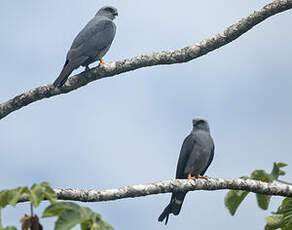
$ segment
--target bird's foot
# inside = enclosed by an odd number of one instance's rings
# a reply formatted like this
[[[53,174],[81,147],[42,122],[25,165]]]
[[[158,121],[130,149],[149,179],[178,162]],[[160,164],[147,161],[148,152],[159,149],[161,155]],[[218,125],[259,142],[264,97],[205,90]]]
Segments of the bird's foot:
[[[101,59],[100,58],[99,66],[100,66],[106,63]]]
[[[85,69],[85,71],[89,72],[90,70],[89,66],[86,66]]]
[[[188,175],[187,179],[190,180],[195,180],[195,177],[191,176],[191,174],[188,174]]]
[[[196,177],[202,179],[207,179],[209,177],[207,175],[203,176],[199,175]]]

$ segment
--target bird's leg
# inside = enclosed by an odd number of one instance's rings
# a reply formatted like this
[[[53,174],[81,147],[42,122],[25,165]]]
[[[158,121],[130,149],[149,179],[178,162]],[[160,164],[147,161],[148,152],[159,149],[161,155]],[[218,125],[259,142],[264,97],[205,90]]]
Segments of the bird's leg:
[[[188,174],[188,175],[187,179],[190,180],[195,180],[195,177],[191,176],[191,174]]]
[[[207,179],[207,175],[203,176],[199,175],[197,175],[197,178],[203,179]]]
[[[86,65],[85,70],[86,71],[90,71],[90,69],[88,65]]]
[[[105,63],[102,59],[98,60],[100,61],[99,66],[105,64]]]

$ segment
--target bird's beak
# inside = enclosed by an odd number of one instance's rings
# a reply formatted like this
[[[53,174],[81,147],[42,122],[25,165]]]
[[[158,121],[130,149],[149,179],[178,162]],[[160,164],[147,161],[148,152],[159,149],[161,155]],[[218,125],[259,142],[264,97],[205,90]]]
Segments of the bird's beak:
[[[115,11],[114,16],[118,16],[118,12],[116,12]]]

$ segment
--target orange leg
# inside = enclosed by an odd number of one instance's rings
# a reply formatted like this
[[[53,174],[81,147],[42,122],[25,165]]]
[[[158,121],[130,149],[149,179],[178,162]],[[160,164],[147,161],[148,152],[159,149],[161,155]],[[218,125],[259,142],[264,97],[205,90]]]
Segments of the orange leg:
[[[105,64],[105,63],[101,58],[100,61],[99,65],[101,65]]]
[[[191,174],[188,174],[188,175],[187,179],[190,180],[195,180],[195,177],[191,176]]]
[[[197,178],[203,179],[207,179],[207,175],[203,176],[199,175],[197,175]]]

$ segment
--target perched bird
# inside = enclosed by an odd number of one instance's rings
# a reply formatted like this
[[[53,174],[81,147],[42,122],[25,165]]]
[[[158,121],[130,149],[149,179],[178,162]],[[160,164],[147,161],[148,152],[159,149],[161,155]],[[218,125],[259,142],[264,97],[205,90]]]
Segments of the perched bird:
[[[213,159],[214,153],[214,143],[210,133],[208,122],[205,119],[197,118],[193,120],[193,128],[191,132],[185,139],[182,146],[180,153],[176,171],[176,179],[183,179],[208,178],[204,174],[209,166]],[[163,221],[166,217],[165,225],[167,224],[170,213],[178,215],[181,209],[186,193],[187,192],[174,192],[172,194],[170,202],[159,217],[157,221]]]
[[[69,51],[68,51],[65,63],[63,68],[60,74],[53,84],[56,87],[61,87],[65,82],[74,69],[76,69],[81,66],[85,66],[87,71],[89,69],[88,65],[100,59],[100,64],[103,64],[102,58],[106,53],[109,49],[112,43],[115,36],[116,31],[116,27],[114,23],[113,24],[113,20],[118,14],[116,7],[106,6],[100,9],[96,14],[94,18],[90,20],[86,26],[81,30],[74,40]]]

